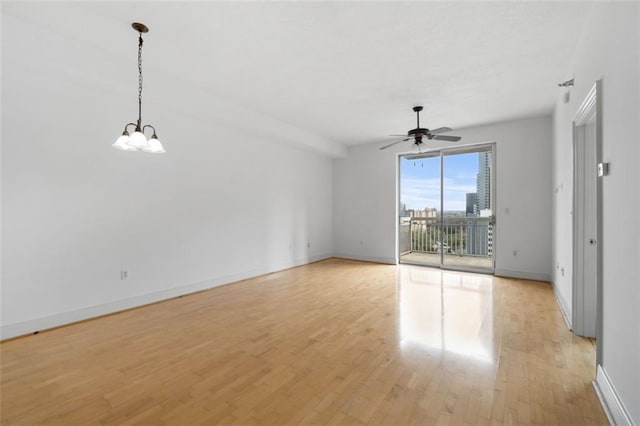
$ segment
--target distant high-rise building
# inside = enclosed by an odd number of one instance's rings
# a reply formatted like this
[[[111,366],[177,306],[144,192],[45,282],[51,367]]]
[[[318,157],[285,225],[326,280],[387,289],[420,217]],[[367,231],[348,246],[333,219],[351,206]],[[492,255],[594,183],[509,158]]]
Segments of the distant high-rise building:
[[[478,163],[477,188],[476,195],[477,193],[477,213],[483,210],[492,210],[491,201],[491,174],[492,176],[491,151],[487,152],[482,152],[478,153]]]
[[[467,235],[467,247],[468,253],[476,255],[493,256],[493,225],[489,219],[493,214],[491,202],[492,170],[492,152],[480,152],[478,155],[478,170],[475,194],[467,193],[467,215],[469,215],[470,199],[473,194],[475,198],[472,215],[479,218],[468,224]]]
[[[477,206],[477,193],[466,193],[466,215],[468,216],[472,216],[478,213],[476,213]]]

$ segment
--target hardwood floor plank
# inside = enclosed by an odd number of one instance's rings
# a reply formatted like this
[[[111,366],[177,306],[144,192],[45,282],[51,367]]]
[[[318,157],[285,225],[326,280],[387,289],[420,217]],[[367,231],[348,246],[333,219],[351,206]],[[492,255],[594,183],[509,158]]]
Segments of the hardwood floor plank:
[[[608,424],[591,384],[595,373],[595,343],[572,334],[566,328],[549,283],[491,277],[403,265],[398,266],[330,259],[124,312],[0,343],[0,419],[2,424],[249,424],[272,425],[295,424],[405,425],[410,424],[586,424],[601,425]]]

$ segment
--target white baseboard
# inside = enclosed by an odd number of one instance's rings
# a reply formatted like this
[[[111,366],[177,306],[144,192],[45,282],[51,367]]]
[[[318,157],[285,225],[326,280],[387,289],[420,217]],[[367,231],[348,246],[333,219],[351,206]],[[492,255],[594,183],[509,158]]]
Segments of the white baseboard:
[[[532,280],[550,282],[551,278],[550,274],[522,271],[518,271],[503,269],[499,269],[495,268],[494,275],[502,277],[516,278]]]
[[[604,369],[601,365],[597,365],[597,370],[596,379],[593,383],[593,385],[603,408],[611,424],[617,426],[635,426],[628,412],[619,397],[614,387]]]
[[[326,254],[296,260],[277,265],[267,266],[244,272],[215,278],[208,280],[141,295],[97,305],[11,324],[3,324],[0,328],[0,340],[7,339],[90,319],[149,304],[209,289],[265,274],[330,258],[332,254]]]
[[[363,261],[368,262],[388,264],[396,265],[397,263],[396,258],[390,258],[370,256],[365,256],[349,254],[333,254],[335,255],[332,257],[353,260]]]
[[[552,281],[552,285],[555,297],[566,324],[570,331],[572,328],[572,315],[571,311],[568,307],[565,300],[562,295],[558,290],[557,286]]]

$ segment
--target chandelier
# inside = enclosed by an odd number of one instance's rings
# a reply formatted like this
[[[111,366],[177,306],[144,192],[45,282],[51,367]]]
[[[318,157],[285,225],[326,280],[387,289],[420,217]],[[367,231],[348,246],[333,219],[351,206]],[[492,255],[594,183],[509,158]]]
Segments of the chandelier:
[[[112,146],[117,149],[127,151],[142,151],[152,153],[164,153],[166,152],[157,136],[155,128],[149,124],[142,126],[141,116],[142,104],[142,85],[143,81],[142,68],[142,52],[143,42],[142,33],[147,33],[149,30],[147,26],[141,23],[133,23],[131,27],[139,33],[138,42],[138,109],[139,115],[136,123],[129,123],[125,126],[122,134]],[[153,133],[151,137],[147,139],[143,132],[148,128],[152,129]],[[131,126],[135,126],[134,132],[130,135],[128,130]]]

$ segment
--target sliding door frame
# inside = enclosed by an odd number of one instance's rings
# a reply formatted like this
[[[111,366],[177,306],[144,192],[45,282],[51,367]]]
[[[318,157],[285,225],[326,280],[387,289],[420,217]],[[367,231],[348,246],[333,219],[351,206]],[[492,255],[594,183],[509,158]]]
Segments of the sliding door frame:
[[[430,149],[417,153],[406,152],[402,153],[398,153],[397,162],[397,174],[396,221],[395,227],[396,233],[397,263],[412,264],[439,268],[445,270],[452,270],[464,272],[484,273],[493,275],[495,272],[495,260],[497,252],[497,240],[496,236],[497,224],[497,157],[497,142],[485,142],[453,147],[442,147]],[[401,162],[402,158],[413,158],[418,159],[432,157],[440,157],[440,226],[442,230],[444,226],[444,159],[445,155],[470,153],[482,151],[483,149],[492,153],[492,162],[490,180],[492,216],[491,224],[493,225],[492,240],[492,255],[491,270],[471,268],[467,267],[458,268],[451,265],[445,265],[444,260],[444,251],[440,250],[440,265],[429,265],[404,261],[401,262],[402,251],[400,222],[402,181],[401,176]]]

